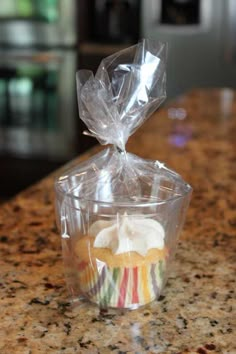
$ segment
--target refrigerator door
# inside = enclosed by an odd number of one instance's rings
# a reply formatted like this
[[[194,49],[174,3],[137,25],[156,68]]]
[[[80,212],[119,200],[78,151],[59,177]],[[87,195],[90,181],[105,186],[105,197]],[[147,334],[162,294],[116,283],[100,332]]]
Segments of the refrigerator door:
[[[168,99],[175,96],[194,87],[230,86],[235,87],[235,69],[229,67],[225,59],[226,47],[228,32],[228,21],[229,1],[231,2],[231,6],[235,6],[235,0],[202,0],[197,1],[189,0],[150,0],[142,2],[142,36],[168,42],[169,50],[167,72],[168,77],[167,84],[167,89]],[[193,17],[189,9],[185,5],[185,11],[183,5],[189,3],[194,3],[199,5],[199,9],[195,11],[196,17]],[[168,7],[165,14],[163,10],[163,6]],[[235,26],[235,15],[234,15],[233,26]]]

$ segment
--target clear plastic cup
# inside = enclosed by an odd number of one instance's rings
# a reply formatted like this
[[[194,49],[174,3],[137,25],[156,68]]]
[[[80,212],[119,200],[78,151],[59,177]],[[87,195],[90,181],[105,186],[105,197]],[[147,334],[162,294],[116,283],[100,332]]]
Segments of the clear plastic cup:
[[[108,202],[95,200],[87,200],[77,194],[80,183],[79,174],[66,174],[57,179],[55,184],[56,194],[56,209],[57,223],[61,232],[62,248],[67,285],[72,299],[85,299],[97,304],[101,308],[125,308],[134,309],[152,302],[159,297],[167,281],[170,265],[175,253],[178,238],[184,223],[186,211],[188,207],[192,189],[179,175],[164,167],[153,179],[152,183],[143,187],[142,197],[137,200]],[[138,220],[153,220],[164,229],[164,244],[159,248],[152,248],[142,255],[132,250],[114,255],[111,249],[106,247],[98,248],[94,246],[97,228],[108,228],[113,226],[113,230],[119,231],[123,220],[128,217],[127,227]],[[138,237],[148,238],[148,230]],[[117,240],[118,236],[111,233],[110,237]],[[135,234],[131,234],[135,243]]]

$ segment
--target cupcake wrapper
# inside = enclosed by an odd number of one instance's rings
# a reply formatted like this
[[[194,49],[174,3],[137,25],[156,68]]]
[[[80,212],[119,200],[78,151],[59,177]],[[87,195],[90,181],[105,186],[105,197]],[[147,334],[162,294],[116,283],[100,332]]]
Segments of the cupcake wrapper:
[[[148,303],[159,297],[162,288],[165,269],[165,260],[161,260],[156,263],[137,267],[124,267],[110,268],[105,264],[98,269],[89,263],[83,262],[79,263],[78,276],[81,290],[86,298],[102,307],[107,307],[128,308],[134,306],[140,306]]]

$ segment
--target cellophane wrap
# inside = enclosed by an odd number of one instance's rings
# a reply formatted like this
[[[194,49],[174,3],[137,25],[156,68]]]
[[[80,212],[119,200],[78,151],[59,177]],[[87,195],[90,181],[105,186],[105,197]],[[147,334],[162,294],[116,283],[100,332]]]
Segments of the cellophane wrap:
[[[102,307],[127,308],[137,308],[157,299],[160,295],[167,278],[169,260],[173,256],[177,238],[182,227],[191,189],[177,174],[158,161],[146,160],[126,151],[126,143],[129,137],[158,107],[166,97],[166,45],[155,41],[143,40],[141,42],[104,59],[101,63],[95,76],[91,71],[81,70],[77,73],[78,104],[80,117],[88,127],[88,134],[98,139],[100,143],[109,146],[88,160],[67,171],[56,180],[57,210],[57,219],[61,232],[63,253],[68,287],[73,298],[81,296]]]
[[[110,144],[114,146],[94,157],[83,166],[87,171],[85,179],[76,192],[91,200],[110,201],[124,201],[137,199],[142,196],[142,189],[139,185],[139,179],[148,178],[148,173],[152,181],[157,166],[126,152],[125,147],[127,140],[146,119],[156,110],[166,97],[166,66],[167,48],[166,44],[155,41],[145,39],[137,44],[103,59],[95,75],[90,70],[79,70],[76,75],[79,112],[80,117],[88,127],[89,135],[97,138],[100,143],[104,145]]]

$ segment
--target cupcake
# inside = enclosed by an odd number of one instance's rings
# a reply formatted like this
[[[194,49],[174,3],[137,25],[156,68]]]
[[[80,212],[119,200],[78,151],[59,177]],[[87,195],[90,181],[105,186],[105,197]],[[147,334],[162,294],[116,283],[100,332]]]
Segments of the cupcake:
[[[163,285],[166,262],[168,256],[168,252],[164,242],[165,233],[161,224],[155,220],[142,217],[124,215],[113,221],[97,221],[90,227],[88,235],[81,237],[77,242],[75,249],[75,256],[80,290],[84,297],[97,304],[101,307],[134,308],[148,303],[159,297]]]

